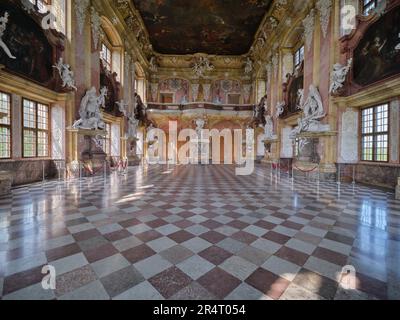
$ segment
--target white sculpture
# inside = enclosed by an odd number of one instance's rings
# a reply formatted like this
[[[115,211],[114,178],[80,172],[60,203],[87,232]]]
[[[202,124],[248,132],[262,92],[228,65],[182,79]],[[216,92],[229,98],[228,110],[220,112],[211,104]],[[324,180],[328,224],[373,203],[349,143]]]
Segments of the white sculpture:
[[[290,137],[293,139],[297,137],[297,135],[303,132],[325,132],[330,130],[330,125],[322,125],[319,120],[320,120],[326,116],[323,106],[322,99],[318,90],[314,85],[310,85],[309,91],[309,95],[305,103],[301,106],[301,110],[303,110],[303,117],[298,120],[298,125],[291,133]]]
[[[150,65],[150,69],[152,72],[156,72],[158,71],[157,62],[156,64],[156,59],[153,55],[150,59],[149,63]]]
[[[87,91],[81,102],[79,111],[80,119],[75,122],[72,127],[75,129],[98,130],[104,130],[105,126],[100,109],[103,103],[102,101],[103,99],[102,95],[98,96],[96,94],[97,88],[93,87]]]
[[[252,61],[248,56],[247,59],[245,62],[245,74],[248,74],[252,72],[253,70],[253,63]]]
[[[351,67],[353,59],[349,59],[346,66],[344,66],[338,63],[333,66],[333,71],[331,76],[331,80],[330,93],[333,94],[337,94],[338,90],[342,88],[346,79],[348,73]]]
[[[26,12],[30,14],[31,12],[35,12],[35,8],[33,3],[29,0],[21,0],[22,7]]]
[[[276,108],[276,116],[279,117],[284,113],[285,102],[278,102]]]
[[[299,89],[297,93],[297,101],[296,101],[297,103],[296,108],[300,110],[302,110],[304,103],[304,89]]]
[[[395,50],[399,51],[400,49],[400,43],[398,43],[395,48]],[[399,36],[399,40],[400,38],[400,32],[398,36]]]
[[[69,65],[70,64],[64,64],[63,62],[63,58],[60,58],[57,64],[52,67],[55,68],[59,71],[59,74],[63,82],[62,87],[66,87],[71,88],[75,90],[77,90],[77,89],[76,85],[75,87],[74,74]]]
[[[9,58],[14,59],[17,57],[13,56],[8,47],[4,42],[2,39],[2,35],[3,36],[6,29],[6,23],[7,25],[9,15],[7,11],[6,13],[5,11],[4,16],[0,17],[0,47],[2,48]]]
[[[266,140],[271,140],[276,139],[276,135],[274,135],[273,131],[274,127],[273,120],[271,116],[272,115],[265,115],[265,119],[266,123],[264,127],[264,135]]]
[[[135,114],[134,110],[131,112],[128,111],[128,104],[127,104],[122,100],[118,102],[115,103],[119,106],[119,111],[122,112],[127,119],[128,121],[128,133],[124,136],[127,138],[137,139],[137,129],[139,125],[139,120],[135,118]]]
[[[108,91],[107,87],[102,87],[100,90],[100,95],[98,99],[100,107],[105,108],[106,96],[107,98]]]

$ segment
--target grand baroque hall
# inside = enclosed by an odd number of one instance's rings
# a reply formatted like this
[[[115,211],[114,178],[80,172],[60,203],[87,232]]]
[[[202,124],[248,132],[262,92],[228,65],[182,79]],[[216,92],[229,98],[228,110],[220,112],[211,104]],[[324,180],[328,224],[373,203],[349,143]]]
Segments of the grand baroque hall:
[[[278,300],[400,300],[400,0],[0,0],[0,300],[103,300],[241,301]],[[182,309],[159,309],[153,314],[178,314]],[[224,313],[245,312],[235,307]]]

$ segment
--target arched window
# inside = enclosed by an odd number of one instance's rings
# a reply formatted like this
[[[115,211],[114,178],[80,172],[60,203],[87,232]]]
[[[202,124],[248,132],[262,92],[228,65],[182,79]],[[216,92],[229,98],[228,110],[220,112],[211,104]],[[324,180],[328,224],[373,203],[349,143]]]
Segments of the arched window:
[[[102,17],[101,23],[103,32],[102,31],[101,47],[100,58],[103,65],[106,69],[112,73],[116,72],[117,76],[117,81],[121,82],[122,78],[123,61],[123,48],[122,41],[119,35],[110,21],[106,18]]]

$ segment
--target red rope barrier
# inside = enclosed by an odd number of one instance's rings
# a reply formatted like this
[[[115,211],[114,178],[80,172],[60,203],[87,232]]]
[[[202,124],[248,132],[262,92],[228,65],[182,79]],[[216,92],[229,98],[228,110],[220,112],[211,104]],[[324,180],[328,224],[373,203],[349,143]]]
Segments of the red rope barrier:
[[[318,167],[317,165],[315,168],[314,168],[310,170],[305,170],[301,169],[296,166],[293,166],[295,169],[300,171],[304,173],[307,173],[315,171]]]

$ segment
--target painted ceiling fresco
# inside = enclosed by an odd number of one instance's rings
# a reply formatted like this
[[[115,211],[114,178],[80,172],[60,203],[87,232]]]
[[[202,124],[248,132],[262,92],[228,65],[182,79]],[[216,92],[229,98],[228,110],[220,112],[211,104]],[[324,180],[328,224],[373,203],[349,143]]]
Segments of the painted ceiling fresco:
[[[149,33],[151,42],[155,51],[164,54],[187,54],[200,53],[227,55],[240,55],[248,52],[253,42],[255,34],[273,0],[145,0],[133,0],[134,5],[139,11]]]

